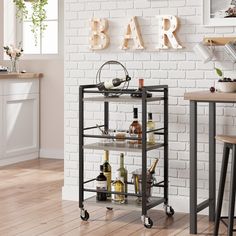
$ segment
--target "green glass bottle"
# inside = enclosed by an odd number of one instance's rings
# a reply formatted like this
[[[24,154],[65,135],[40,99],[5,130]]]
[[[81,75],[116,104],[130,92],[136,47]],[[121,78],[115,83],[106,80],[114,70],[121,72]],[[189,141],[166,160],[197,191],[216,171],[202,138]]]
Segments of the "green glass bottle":
[[[107,179],[107,191],[111,191],[111,165],[109,163],[109,151],[105,150],[104,153],[104,159],[103,168],[103,172]],[[108,192],[107,197],[109,197],[112,195],[109,193]]]
[[[126,194],[128,191],[127,176],[127,171],[124,166],[124,153],[121,153],[120,156],[120,168],[116,171],[120,173],[121,179],[124,183],[125,184],[125,188],[124,189]],[[124,196],[127,198],[127,195]]]

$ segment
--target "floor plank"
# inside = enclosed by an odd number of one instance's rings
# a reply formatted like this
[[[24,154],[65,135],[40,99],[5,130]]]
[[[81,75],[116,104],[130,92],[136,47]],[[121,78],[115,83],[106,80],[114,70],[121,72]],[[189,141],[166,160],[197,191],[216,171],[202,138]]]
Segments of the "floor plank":
[[[80,212],[77,202],[61,201],[61,189],[63,185],[63,160],[58,160],[40,159],[20,163],[3,167],[0,167],[0,205],[1,209],[0,220],[0,235],[9,236],[34,236],[38,235],[47,236],[58,236],[62,235],[71,236],[150,236],[185,236],[189,235],[189,214],[176,213],[173,218],[168,218],[163,211],[159,211],[153,209],[148,212],[154,224],[152,229],[146,229],[141,222],[140,215],[140,211],[137,211],[117,208],[112,211],[96,206],[88,206],[87,209],[90,215],[89,221],[85,222],[80,219]],[[208,221],[208,217],[199,215],[198,218],[198,229],[199,235],[212,235],[214,225]],[[219,235],[226,235],[226,227],[221,224]]]

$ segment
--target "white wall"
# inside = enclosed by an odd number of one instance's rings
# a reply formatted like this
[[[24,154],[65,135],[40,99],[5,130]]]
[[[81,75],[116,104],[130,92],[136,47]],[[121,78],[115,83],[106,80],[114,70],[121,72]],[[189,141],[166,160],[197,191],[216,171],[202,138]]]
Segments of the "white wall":
[[[63,54],[61,58],[48,60],[20,60],[20,69],[23,70],[24,69],[28,72],[39,72],[44,74],[44,76],[41,80],[40,85],[40,157],[55,158],[64,158],[64,96],[64,67]],[[0,0],[0,26],[0,42],[1,48],[4,44],[3,13],[3,0]],[[0,65],[4,65],[9,66],[11,62],[7,61],[0,60]],[[0,50],[0,59],[3,58],[3,50]]]
[[[188,211],[189,185],[189,102],[183,99],[184,93],[191,90],[208,89],[215,84],[217,77],[214,71],[214,67],[220,67],[225,71],[225,75],[235,77],[235,66],[231,63],[223,52],[223,48],[217,48],[215,53],[217,58],[207,64],[203,64],[192,51],[193,46],[202,40],[204,36],[218,36],[235,35],[235,27],[206,28],[202,26],[202,8],[201,1],[191,0],[162,0],[158,1],[138,0],[65,0],[65,7],[65,184],[63,190],[63,199],[78,200],[78,88],[80,84],[94,83],[96,72],[103,62],[113,59],[118,60],[125,64],[132,77],[132,85],[137,85],[137,79],[140,75],[144,76],[145,84],[169,84],[169,112],[170,170],[170,200],[177,211]],[[208,195],[208,153],[208,137],[207,133],[208,111],[206,104],[202,104],[199,109],[199,167],[198,198],[205,199]],[[181,50],[156,51],[155,47],[158,42],[158,24],[155,16],[159,14],[170,14],[178,16],[180,21],[180,27],[178,31],[178,38],[185,49]],[[111,44],[106,50],[94,52],[88,48],[89,34],[89,21],[90,17],[106,17],[109,21],[109,31]],[[138,16],[145,45],[147,49],[143,51],[123,51],[119,49],[124,33],[126,24],[132,16]],[[232,109],[233,105],[219,105],[217,109],[217,133],[235,134],[236,130],[236,109]],[[86,153],[85,178],[96,177],[102,158],[102,152],[92,152]],[[114,126],[116,117],[119,111],[119,120],[128,126],[132,119],[132,107],[122,106],[112,106],[111,122]],[[102,118],[101,107],[95,103],[86,108],[86,119],[88,123],[100,122]],[[126,163],[129,170],[139,167],[140,157],[127,153]],[[222,145],[217,144],[217,178],[219,173],[220,167]],[[111,161],[114,171],[118,164],[118,153],[111,153]],[[161,169],[162,163],[161,161],[157,173],[159,180],[163,173]],[[154,115],[156,120],[160,121],[160,115],[157,111]]]

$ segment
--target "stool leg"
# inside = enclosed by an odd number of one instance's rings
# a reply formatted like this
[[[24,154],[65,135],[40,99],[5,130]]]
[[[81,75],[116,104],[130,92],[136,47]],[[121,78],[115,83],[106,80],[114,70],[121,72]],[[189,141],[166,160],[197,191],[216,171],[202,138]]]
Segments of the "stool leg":
[[[236,146],[235,144],[233,145],[232,158],[231,176],[230,190],[229,205],[229,215],[228,232],[227,236],[232,236],[233,234],[234,218],[235,200],[236,182]]]
[[[220,221],[222,206],[224,192],[226,176],[228,163],[229,157],[229,152],[230,150],[228,146],[227,148],[227,144],[224,144],[223,154],[221,170],[219,185],[219,189],[218,194],[216,212],[215,220],[214,235],[217,236],[218,234]]]

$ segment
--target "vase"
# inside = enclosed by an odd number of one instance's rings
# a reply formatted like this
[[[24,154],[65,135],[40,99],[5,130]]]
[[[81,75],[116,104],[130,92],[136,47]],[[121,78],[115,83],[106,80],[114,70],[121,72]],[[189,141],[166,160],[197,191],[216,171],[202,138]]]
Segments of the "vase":
[[[10,73],[19,73],[19,60],[15,58],[12,58],[11,61]]]

